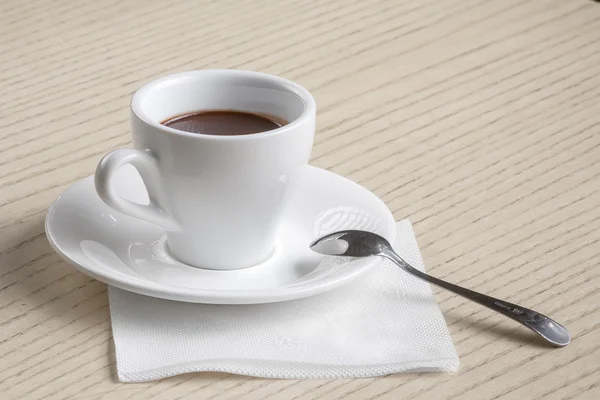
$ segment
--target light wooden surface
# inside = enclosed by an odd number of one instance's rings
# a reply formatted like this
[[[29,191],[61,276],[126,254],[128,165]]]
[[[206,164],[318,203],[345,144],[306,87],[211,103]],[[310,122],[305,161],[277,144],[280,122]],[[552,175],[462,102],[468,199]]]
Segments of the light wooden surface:
[[[600,4],[587,0],[319,1],[244,1],[2,0],[0,10],[0,398],[152,399],[255,399],[600,399]],[[458,373],[397,375],[372,379],[317,381],[266,380],[212,373],[186,375],[146,384],[124,384],[117,382],[105,285],[76,271],[53,253],[45,238],[43,223],[47,207],[68,185],[92,173],[100,157],[111,149],[129,146],[128,103],[133,90],[153,78],[177,71],[215,67],[261,70],[296,80],[312,91],[318,103],[318,124],[312,164],[345,175],[374,191],[387,203],[397,219],[411,218],[427,265],[433,274],[536,309],[566,323],[575,338],[570,346],[559,351],[544,346],[533,334],[511,322],[445,292],[436,292],[462,363]]]

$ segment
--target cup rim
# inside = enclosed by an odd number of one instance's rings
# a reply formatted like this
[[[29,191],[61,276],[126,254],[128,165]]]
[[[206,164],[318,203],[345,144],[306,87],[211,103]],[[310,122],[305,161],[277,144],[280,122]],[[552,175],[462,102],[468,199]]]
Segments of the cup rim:
[[[314,98],[306,88],[290,80],[274,75],[266,73],[248,70],[224,69],[207,69],[203,70],[194,70],[170,74],[154,80],[145,84],[133,94],[130,104],[130,108],[137,118],[161,132],[168,135],[174,135],[206,140],[227,141],[253,140],[278,135],[294,129],[310,120],[316,113],[316,106]],[[141,106],[141,99],[156,87],[167,84],[170,81],[211,74],[215,75],[233,75],[267,79],[272,81],[298,96],[304,102],[304,108],[300,116],[287,124],[272,130],[246,135],[214,135],[193,133],[175,129],[164,125],[149,117],[143,110]]]

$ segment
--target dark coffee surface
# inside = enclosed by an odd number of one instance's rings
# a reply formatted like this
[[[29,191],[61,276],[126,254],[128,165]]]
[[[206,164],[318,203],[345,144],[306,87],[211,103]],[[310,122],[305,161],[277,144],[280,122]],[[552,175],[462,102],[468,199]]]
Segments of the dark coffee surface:
[[[228,111],[204,111],[176,117],[166,120],[162,124],[171,128],[192,133],[211,135],[244,135],[264,132],[275,129],[285,124],[285,121],[280,121],[264,116],[256,114],[230,110]]]

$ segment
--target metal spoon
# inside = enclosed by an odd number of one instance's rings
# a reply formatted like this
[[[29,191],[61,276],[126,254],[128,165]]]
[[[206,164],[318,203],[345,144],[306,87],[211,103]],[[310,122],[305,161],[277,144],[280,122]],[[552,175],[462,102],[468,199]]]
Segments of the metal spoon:
[[[458,286],[433,277],[418,270],[411,266],[398,255],[386,239],[374,233],[356,230],[334,232],[317,240],[310,245],[311,249],[319,253],[327,255],[357,257],[380,256],[390,259],[405,271],[415,276],[489,308],[514,320],[529,328],[555,346],[565,346],[570,343],[571,338],[567,329],[557,322],[541,313]]]

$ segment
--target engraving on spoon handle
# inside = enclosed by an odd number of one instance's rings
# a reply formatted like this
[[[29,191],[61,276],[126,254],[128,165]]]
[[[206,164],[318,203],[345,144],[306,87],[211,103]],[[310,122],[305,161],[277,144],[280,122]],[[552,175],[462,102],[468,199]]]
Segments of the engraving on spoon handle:
[[[560,347],[565,346],[569,343],[571,338],[567,329],[557,322],[550,318],[533,310],[461,287],[434,277],[420,271],[416,269],[405,261],[397,254],[390,249],[387,249],[380,254],[391,260],[404,270],[409,273],[415,276],[475,302],[506,316],[522,324],[541,336],[552,344]]]

